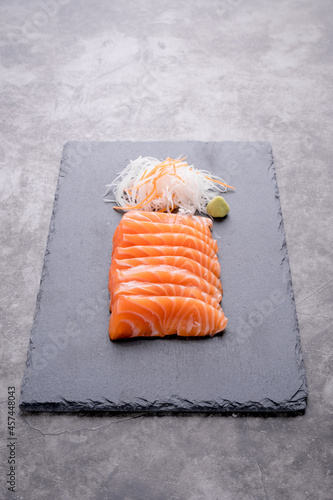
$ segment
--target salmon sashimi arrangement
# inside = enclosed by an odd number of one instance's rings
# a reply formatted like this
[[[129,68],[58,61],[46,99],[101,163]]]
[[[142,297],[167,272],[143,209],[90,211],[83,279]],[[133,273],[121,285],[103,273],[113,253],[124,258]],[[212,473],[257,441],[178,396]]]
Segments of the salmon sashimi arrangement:
[[[212,336],[226,328],[227,320],[220,304],[223,291],[220,279],[220,267],[217,256],[218,246],[211,233],[212,221],[207,217],[132,210],[124,215],[114,234],[111,265],[109,270],[110,316],[109,331],[110,339],[114,340],[138,337],[162,337],[170,335],[187,336]]]

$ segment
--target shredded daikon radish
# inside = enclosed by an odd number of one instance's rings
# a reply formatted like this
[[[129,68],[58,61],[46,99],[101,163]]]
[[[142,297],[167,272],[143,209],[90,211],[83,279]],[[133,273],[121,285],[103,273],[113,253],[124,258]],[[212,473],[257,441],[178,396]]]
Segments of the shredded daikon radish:
[[[228,188],[234,189],[218,177],[205,170],[198,170],[184,161],[187,157],[174,159],[168,158],[162,162],[154,157],[140,157],[135,160],[131,161],[123,171],[119,173],[112,183],[107,186],[106,196],[112,191],[115,197],[114,199],[106,199],[105,202],[112,202],[118,205],[115,209],[128,210],[135,209],[151,211],[164,211],[171,212],[177,208],[179,213],[187,214],[202,213],[207,213],[206,208],[208,202],[215,196],[222,192],[226,192]]]

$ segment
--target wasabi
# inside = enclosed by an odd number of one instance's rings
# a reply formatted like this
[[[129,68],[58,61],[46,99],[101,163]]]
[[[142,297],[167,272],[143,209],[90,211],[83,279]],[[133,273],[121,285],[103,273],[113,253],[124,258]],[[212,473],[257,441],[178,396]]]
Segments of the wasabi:
[[[229,206],[225,200],[222,196],[215,196],[207,205],[207,213],[210,215],[215,218],[221,218],[226,216],[229,212]]]

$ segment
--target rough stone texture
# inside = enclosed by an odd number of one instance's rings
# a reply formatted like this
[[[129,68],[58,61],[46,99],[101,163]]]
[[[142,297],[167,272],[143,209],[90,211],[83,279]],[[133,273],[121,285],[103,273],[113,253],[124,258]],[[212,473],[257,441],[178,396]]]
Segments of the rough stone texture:
[[[1,46],[1,132],[0,151],[1,173],[1,346],[0,351],[1,389],[1,496],[6,496],[7,452],[7,387],[14,385],[19,395],[36,303],[63,144],[71,140],[134,140],[269,141],[273,148],[288,246],[302,346],[310,394],[305,414],[296,418],[237,418],[192,416],[128,417],[38,414],[26,415],[17,411],[17,498],[22,500],[125,499],[237,500],[242,499],[330,500],[332,496],[332,425],[333,403],[332,340],[332,123],[332,3],[327,0],[312,1],[228,0],[108,2],[52,0],[14,1],[0,4]]]
[[[45,411],[182,412],[209,412],[265,414],[300,412],[305,409],[307,390],[281,209],[271,146],[263,142],[123,142],[107,143],[74,142],[65,145],[48,239],[20,404],[22,410]],[[101,198],[103,189],[130,160],[142,155],[160,158],[175,157],[187,154],[189,162],[219,175],[233,166],[234,172],[229,173],[238,191],[224,194],[233,209],[228,217],[213,223],[213,237],[220,247],[221,277],[224,289],[223,306],[229,321],[225,332],[210,339],[194,339],[166,338],[153,341],[138,339],[120,343],[110,342],[107,332],[109,296],[107,286],[112,237],[122,216]],[[255,190],[255,196],[247,195]]]

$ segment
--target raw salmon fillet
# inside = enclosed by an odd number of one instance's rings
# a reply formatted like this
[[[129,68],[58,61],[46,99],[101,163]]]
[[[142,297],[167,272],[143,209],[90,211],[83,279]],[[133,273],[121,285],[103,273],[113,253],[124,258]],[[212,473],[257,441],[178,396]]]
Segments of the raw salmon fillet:
[[[117,244],[113,243],[113,253],[118,246],[125,247],[129,246],[148,245],[159,246],[157,245],[168,246],[184,246],[198,250],[212,258],[216,256],[217,252],[209,245],[199,238],[182,233],[152,233],[134,234],[122,233],[117,240]]]
[[[113,254],[113,259],[127,259],[144,257],[163,256],[181,256],[197,262],[215,274],[216,277],[220,277],[221,270],[219,262],[216,256],[212,258],[196,249],[180,246],[154,245],[139,245],[137,246],[131,246],[127,247],[117,246]]]
[[[191,215],[184,215],[177,213],[155,212],[139,210],[133,210],[124,214],[122,218],[128,218],[134,220],[144,220],[154,222],[175,223],[173,222],[182,223],[178,221],[182,221],[186,225],[192,226],[193,223],[197,225],[204,226],[211,228],[213,227],[212,219],[206,217]]]
[[[211,295],[206,293],[199,288],[192,286],[185,286],[177,284],[167,283],[158,283],[142,282],[131,281],[120,283],[114,288],[110,304],[110,310],[112,310],[113,304],[120,295],[129,295],[168,296],[187,297],[191,297],[201,301],[218,309],[220,309],[220,302]]]
[[[209,270],[194,260],[181,256],[151,256],[146,257],[127,259],[120,259],[113,258],[110,268],[111,275],[116,269],[121,270],[142,265],[154,266],[163,265],[167,265],[190,271],[209,282],[221,291],[222,291],[221,281]]]
[[[136,211],[131,211],[124,214],[123,219],[133,220],[147,222],[163,223],[172,224],[182,224],[199,230],[208,235],[210,235],[210,231],[212,228],[212,220],[207,217],[203,217],[177,214],[166,213],[160,212]]]
[[[197,287],[216,298],[220,303],[222,296],[221,291],[203,278],[187,270],[180,269],[169,265],[145,265],[141,265],[123,270],[116,269],[113,274],[109,276],[109,290],[112,295],[115,286],[122,282],[135,281],[139,281],[153,283],[168,283],[179,284],[185,286]]]
[[[227,321],[222,309],[217,309],[199,300],[187,297],[163,296],[147,296],[135,295],[131,296],[121,295],[115,302],[111,317],[109,328],[109,332],[111,340],[144,336],[155,337],[157,336],[162,337],[169,335],[188,336],[203,336],[208,335],[212,336],[216,333],[221,331],[225,328]]]
[[[220,304],[223,291],[220,279],[220,265],[217,257],[218,247],[212,236],[212,221],[204,217],[131,210],[124,215],[113,236],[111,265],[109,271],[110,311],[109,335],[111,340],[115,340],[136,337],[162,337],[170,335],[187,336],[212,336],[225,329],[227,321]]]
[[[121,238],[122,233],[129,234],[142,234],[147,233],[151,234],[166,233],[181,233],[192,236],[200,239],[211,247],[215,253],[218,251],[217,241],[212,238],[211,234],[207,235],[201,231],[190,226],[186,226],[183,224],[174,224],[149,222],[132,220],[124,218],[116,230],[113,240],[113,245],[117,245],[118,239]]]

